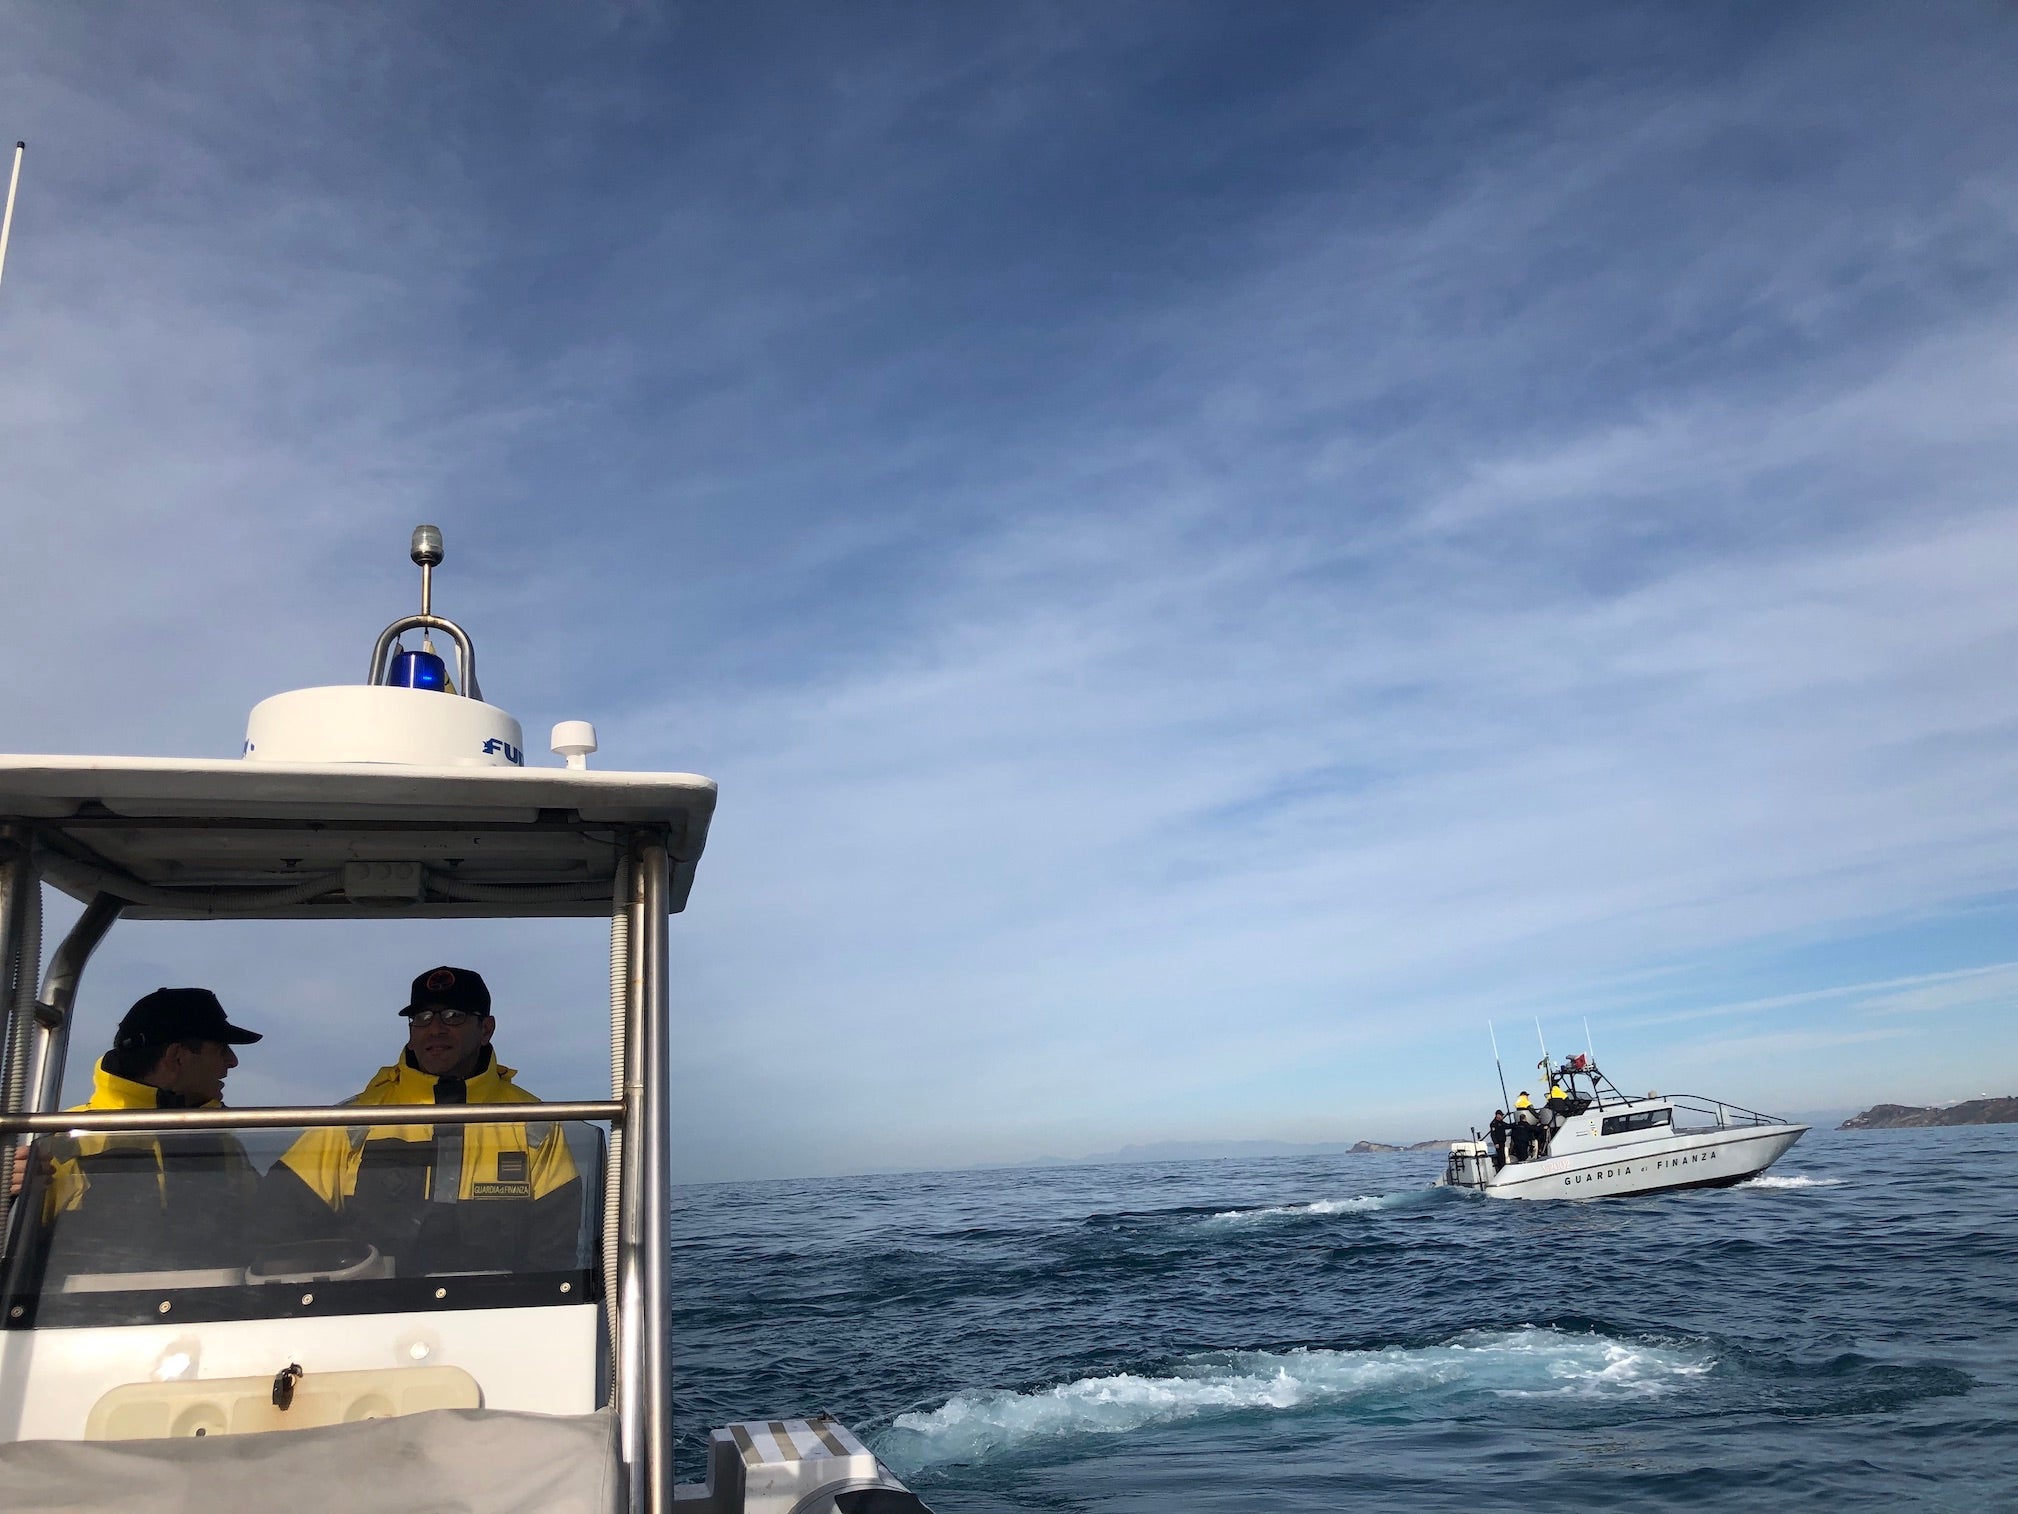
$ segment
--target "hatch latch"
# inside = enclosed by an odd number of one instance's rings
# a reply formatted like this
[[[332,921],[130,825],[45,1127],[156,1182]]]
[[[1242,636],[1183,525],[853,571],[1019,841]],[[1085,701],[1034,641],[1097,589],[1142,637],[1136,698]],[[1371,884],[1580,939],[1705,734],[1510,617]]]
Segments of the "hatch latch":
[[[278,1410],[285,1412],[291,1407],[297,1385],[303,1374],[303,1368],[297,1363],[291,1363],[274,1376],[271,1392],[271,1403]]]

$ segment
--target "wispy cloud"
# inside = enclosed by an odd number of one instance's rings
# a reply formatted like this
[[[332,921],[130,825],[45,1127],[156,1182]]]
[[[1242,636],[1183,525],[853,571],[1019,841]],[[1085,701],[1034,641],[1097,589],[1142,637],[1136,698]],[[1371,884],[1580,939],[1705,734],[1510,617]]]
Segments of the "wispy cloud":
[[[724,806],[678,949],[692,1170],[723,1174],[976,1159],[1192,1136],[1435,1134],[1458,1117],[1487,1016],[1611,1008],[1636,1058],[1656,1026],[1718,1025],[1705,1071],[1779,1057],[1798,1106],[1851,1097],[1904,1016],[1982,1076],[2018,1077],[2018,1051],[1972,1042],[2001,993],[2014,873],[2018,521],[2009,498],[2018,204],[1995,15],[1928,29],[1873,10],[1762,24],[1742,16],[1282,13],[1041,7],[896,24],[861,8],[780,39],[752,15],[624,7],[487,28],[271,7],[253,24],[188,25],[155,65],[138,30],[24,11],[4,82],[39,146],[0,313],[0,422],[19,581],[0,622],[41,651],[0,673],[18,747],[229,752],[247,706],[281,686],[356,678],[375,628],[405,607],[404,530],[427,517],[450,532],[443,592],[481,637],[488,689],[527,723],[595,716],[609,763],[715,772]],[[316,1035],[242,1076],[307,1096],[335,1047],[377,1048],[379,1005],[426,959],[480,955],[552,1046],[545,1085],[594,1091],[594,931],[388,930],[368,968],[333,933],[297,932],[272,1007],[309,1010]],[[252,939],[223,931],[193,952],[147,932],[107,957],[102,993],[179,970],[230,980]],[[1368,1095],[1369,1070],[1402,1059],[1455,1091],[1433,1109]],[[817,1048],[821,1097],[793,1098],[778,1047]]]
[[[1668,1013],[1634,1016],[1637,1025],[1658,1025],[1734,1016],[1755,1016],[1765,1012],[1823,1005],[1880,1013],[1936,1013],[2008,1003],[2018,996],[2018,963],[1999,963],[1967,969],[1829,986],[1797,992],[1694,1007]]]
[[[1872,1016],[1950,1014],[1959,1011],[1997,1010],[2007,1013],[2018,1006],[2018,963],[2001,963],[1980,968],[1873,986],[1855,1007]]]

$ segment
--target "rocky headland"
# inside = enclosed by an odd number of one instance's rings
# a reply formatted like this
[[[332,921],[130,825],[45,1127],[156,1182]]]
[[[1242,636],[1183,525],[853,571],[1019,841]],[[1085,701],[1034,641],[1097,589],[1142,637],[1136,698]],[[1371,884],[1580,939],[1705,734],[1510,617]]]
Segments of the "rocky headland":
[[[1838,1129],[1860,1130],[2018,1123],[2018,1097],[1998,1097],[1972,1100],[1944,1107],[1925,1108],[1892,1104],[1879,1104],[1843,1122]]]

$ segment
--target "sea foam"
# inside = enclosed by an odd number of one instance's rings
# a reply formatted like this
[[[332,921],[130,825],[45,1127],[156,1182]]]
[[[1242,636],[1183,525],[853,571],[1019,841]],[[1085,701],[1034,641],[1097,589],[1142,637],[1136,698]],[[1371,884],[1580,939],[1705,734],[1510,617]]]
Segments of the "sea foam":
[[[1815,1178],[1803,1175],[1778,1175],[1766,1174],[1745,1181],[1735,1186],[1746,1188],[1771,1189],[1799,1189],[1842,1186],[1844,1180],[1836,1178]]]
[[[1124,1373],[1090,1377],[1027,1392],[985,1391],[957,1394],[935,1411],[900,1415],[879,1439],[878,1452],[902,1472],[950,1462],[970,1463],[1030,1444],[1073,1436],[1116,1434],[1209,1416],[1295,1411],[1363,1402],[1385,1406],[1415,1397],[1457,1395],[1639,1399],[1659,1397],[1710,1371],[1715,1361],[1707,1349],[1653,1345],[1527,1326],[1509,1331],[1469,1332],[1440,1345],[1359,1350],[1295,1349],[1283,1352],[1216,1353],[1189,1358],[1164,1375]]]
[[[1306,1217],[1371,1212],[1398,1207],[1410,1199],[1410,1195],[1398,1193],[1316,1201],[1304,1204],[1272,1206],[1222,1211],[1208,1216],[1206,1222],[1213,1224],[1248,1224]]]

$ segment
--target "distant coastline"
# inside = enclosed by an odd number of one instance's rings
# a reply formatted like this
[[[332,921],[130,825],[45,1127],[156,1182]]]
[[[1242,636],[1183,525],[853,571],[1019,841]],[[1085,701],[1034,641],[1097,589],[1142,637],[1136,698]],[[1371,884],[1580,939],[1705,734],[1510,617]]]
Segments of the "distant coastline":
[[[1046,1156],[1031,1160],[977,1164],[978,1168],[1058,1167],[1214,1160],[1446,1151],[1451,1142],[1448,1138],[1404,1143],[1385,1143],[1376,1141],[1300,1143],[1266,1140],[1173,1141],[1127,1146],[1116,1150],[1071,1157]]]
[[[1972,1100],[1944,1107],[1919,1107],[1880,1103],[1842,1122],[1838,1129],[1861,1130],[2018,1123],[2018,1097],[2007,1096]]]

